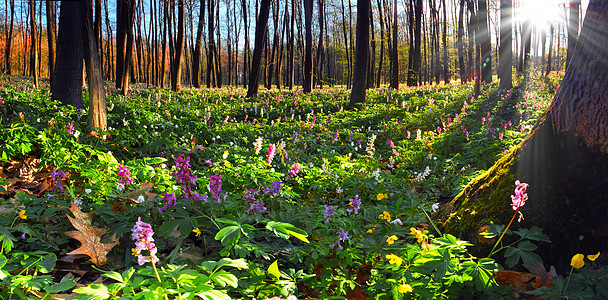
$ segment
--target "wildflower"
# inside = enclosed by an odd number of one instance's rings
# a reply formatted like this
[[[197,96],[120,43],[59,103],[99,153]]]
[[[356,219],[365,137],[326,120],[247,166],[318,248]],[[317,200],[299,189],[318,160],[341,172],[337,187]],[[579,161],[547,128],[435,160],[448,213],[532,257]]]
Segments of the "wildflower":
[[[89,194],[93,191],[92,190],[87,188],[86,190],[85,188],[85,193],[88,194]]]
[[[344,190],[342,188],[338,187],[336,190],[336,193],[341,194]]]
[[[324,205],[325,210],[324,211],[324,216],[326,223],[328,223],[330,218],[335,216],[334,214],[334,210],[333,206]]]
[[[367,151],[368,155],[372,156],[374,152],[374,143],[377,135],[373,134],[372,135],[369,139],[368,144],[366,148],[366,153]]]
[[[276,146],[274,144],[270,144],[268,148],[267,159],[268,164],[271,164],[274,157],[276,153]]]
[[[264,204],[263,201],[259,200],[257,200],[250,203],[250,207],[247,211],[247,213],[253,211],[257,213],[262,213],[266,211],[267,209]]]
[[[135,248],[131,251],[134,255],[138,256],[138,261],[139,265],[143,265],[146,262],[152,262],[153,264],[159,261],[158,257],[156,255],[157,249],[154,243],[153,235],[154,233],[151,227],[151,225],[141,221],[141,217],[139,217],[135,225],[132,229],[132,239],[135,240]],[[141,253],[142,249],[148,251],[149,256],[143,256]]]
[[[359,199],[359,195],[355,195],[355,197],[350,199],[349,200],[349,205],[353,208],[351,209],[347,209],[347,211],[350,215],[351,212],[354,212],[354,214],[358,214],[361,204],[361,200]]]
[[[379,179],[380,174],[380,170],[378,169],[372,172],[372,176],[376,178],[375,179],[377,182]]]
[[[191,231],[196,234],[194,235],[197,237],[199,237],[201,234],[201,232],[199,228],[195,228]]]
[[[417,240],[418,243],[421,243],[424,239],[424,235],[422,231],[417,229],[413,227],[411,227],[410,230],[410,234],[415,236]]]
[[[434,203],[433,205],[432,203],[431,209],[433,213],[437,211],[439,209],[439,205],[438,203]]]
[[[229,155],[229,151],[225,150],[227,151],[224,151],[223,155],[223,159],[227,159],[228,155]]]
[[[118,183],[117,188],[118,191],[123,191],[125,187],[126,186],[122,183]]]
[[[191,157],[184,158],[183,153],[173,160],[176,164],[175,169],[176,167],[177,171],[171,173],[175,177],[176,183],[180,184],[181,190],[181,197],[195,201],[200,201],[206,199],[206,195],[201,197],[198,193],[192,191],[193,186],[195,186],[197,177],[190,174],[190,170],[191,166],[189,162]]]
[[[390,224],[396,225],[394,224],[403,225],[402,221],[398,218],[396,218],[396,219],[390,222]]]
[[[330,244],[330,248],[334,248],[337,246],[339,250],[342,250],[343,248],[340,242],[349,240],[348,231],[344,231],[341,227],[337,233],[338,237],[337,242],[331,245]]]
[[[282,184],[280,181],[277,181],[273,182],[271,187],[267,187],[264,193],[268,193],[271,195],[276,195],[280,193],[281,185]]]
[[[388,195],[387,194],[383,194],[381,193],[377,195],[377,200],[380,201],[384,199],[387,199],[388,197]]]
[[[123,184],[127,184],[132,182],[133,180],[130,176],[130,170],[126,167],[119,164],[118,175],[120,176],[119,183]]]
[[[67,175],[68,174],[60,169],[57,169],[51,172],[52,179],[55,185],[61,190],[63,190],[63,186],[61,180],[65,180]]]
[[[598,250],[598,253],[594,255],[587,255],[587,259],[593,262],[594,261],[599,257],[600,253]]]
[[[74,125],[71,121],[66,127],[67,131],[69,134],[73,134],[74,130]]]
[[[138,204],[142,204],[143,203],[145,199],[143,195],[139,195],[136,201]]]
[[[24,219],[22,220],[26,220],[27,218],[26,214],[25,216],[26,210],[21,210],[18,214],[19,218]]]
[[[403,261],[399,256],[392,254],[387,254],[386,257],[389,261],[389,264],[398,265],[396,266],[401,266],[401,265]]]
[[[254,143],[254,152],[256,155],[259,154],[260,151],[262,147],[262,143],[263,141],[262,137],[257,137]]]
[[[171,194],[163,193],[163,197],[165,204],[166,205],[158,209],[161,214],[162,214],[164,210],[170,206],[176,206],[176,198],[173,191],[172,190]]]
[[[215,175],[211,176],[210,177],[210,183],[208,187],[208,188],[212,195],[212,197],[218,204],[222,202],[220,196],[225,195],[222,191],[222,175],[215,173]]]
[[[577,254],[572,257],[570,265],[575,268],[578,269],[582,268],[584,265],[584,255],[582,254]]]
[[[380,219],[384,219],[388,222],[390,223],[391,219],[391,217],[389,213],[387,211],[383,211],[383,213],[379,215],[379,216]]]
[[[291,177],[296,176],[297,172],[299,171],[301,167],[299,163],[296,162],[292,167],[288,173],[288,176]]]
[[[373,229],[369,229],[368,228],[367,233],[371,233],[369,234],[373,233]]]
[[[391,235],[393,236],[389,236],[386,241],[388,245],[392,245],[397,239],[398,241],[398,237],[395,235]]]
[[[408,284],[402,284],[397,288],[400,294],[401,293],[408,293],[413,292],[413,291],[412,287]]]

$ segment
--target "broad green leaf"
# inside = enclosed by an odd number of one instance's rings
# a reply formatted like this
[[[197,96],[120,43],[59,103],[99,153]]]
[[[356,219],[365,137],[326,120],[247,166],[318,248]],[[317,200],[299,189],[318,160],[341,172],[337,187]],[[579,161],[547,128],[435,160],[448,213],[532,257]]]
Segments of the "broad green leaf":
[[[108,291],[107,287],[102,284],[92,284],[86,287],[82,287],[72,290],[76,293],[83,295],[83,299],[97,300],[101,300],[110,298],[110,295]]]
[[[268,270],[268,274],[275,280],[278,280],[280,277],[280,273],[277,260],[276,260],[269,266]]]
[[[48,273],[52,271],[56,265],[57,257],[54,253],[50,253],[46,255],[38,262],[39,267],[39,271],[42,273]]]
[[[69,278],[63,277],[59,283],[49,286],[45,287],[45,290],[47,293],[54,294],[60,293],[68,290],[72,288],[76,285],[76,283],[73,279]]]
[[[229,226],[221,229],[215,236],[215,240],[220,240],[223,245],[236,245],[240,239],[241,229],[239,226],[235,225],[231,226]]]

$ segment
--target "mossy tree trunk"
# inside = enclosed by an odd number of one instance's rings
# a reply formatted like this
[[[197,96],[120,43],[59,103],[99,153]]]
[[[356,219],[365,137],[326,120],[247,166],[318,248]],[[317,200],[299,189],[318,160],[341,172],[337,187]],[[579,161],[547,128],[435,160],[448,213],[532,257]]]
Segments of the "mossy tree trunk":
[[[539,119],[526,139],[485,173],[472,181],[438,215],[439,223],[446,232],[453,233],[473,241],[477,241],[477,232],[480,227],[489,223],[506,224],[513,214],[509,195],[513,195],[516,179],[531,184],[528,189],[529,199],[522,209],[525,219],[513,227],[541,226],[553,242],[540,248],[539,253],[547,264],[567,267],[572,255],[576,253],[590,254],[608,250],[608,49],[604,47],[608,41],[608,2],[591,0],[589,5],[578,45],[563,80],[561,88],[550,107]],[[480,255],[487,255],[488,249],[478,248]]]

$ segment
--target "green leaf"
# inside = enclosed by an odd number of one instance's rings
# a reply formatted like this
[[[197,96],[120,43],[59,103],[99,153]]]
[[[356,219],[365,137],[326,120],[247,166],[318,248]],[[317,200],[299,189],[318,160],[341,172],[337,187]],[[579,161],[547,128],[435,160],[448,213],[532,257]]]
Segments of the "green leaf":
[[[54,294],[60,293],[68,290],[72,288],[76,285],[76,283],[73,279],[69,278],[63,277],[59,283],[49,286],[45,287],[45,290],[47,293]]]
[[[74,288],[74,292],[80,294],[84,296],[85,297],[81,297],[85,299],[96,300],[101,300],[110,298],[110,295],[108,291],[107,287],[102,284],[92,284],[86,287],[82,287],[75,289]]]
[[[39,271],[42,273],[48,273],[52,271],[56,265],[57,257],[54,253],[50,253],[46,255],[38,262],[39,267]]]
[[[289,223],[278,222],[274,221],[269,221],[266,226],[266,229],[273,232],[278,236],[282,238],[287,239],[291,236],[293,236],[298,239],[309,244],[309,240],[307,238],[308,234],[304,230],[300,229]]]
[[[268,274],[275,280],[278,280],[280,277],[280,272],[278,266],[277,260],[276,260],[269,266],[268,270]]]
[[[240,238],[241,233],[241,229],[240,226],[234,225],[233,226],[229,226],[221,229],[215,236],[215,240],[220,240],[223,245],[231,245],[233,246],[237,244]]]
[[[228,285],[234,287],[232,288],[237,288],[238,286],[238,278],[234,275],[228,272],[221,270],[209,277],[212,281],[221,286],[226,286]]]

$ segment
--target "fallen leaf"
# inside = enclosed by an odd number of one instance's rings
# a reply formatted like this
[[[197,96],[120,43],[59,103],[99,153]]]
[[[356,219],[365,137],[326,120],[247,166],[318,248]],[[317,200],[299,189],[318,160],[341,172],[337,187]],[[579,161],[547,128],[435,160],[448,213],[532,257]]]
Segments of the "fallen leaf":
[[[107,260],[106,255],[119,242],[103,243],[101,241],[101,237],[107,232],[107,228],[94,228],[92,225],[93,212],[87,213],[82,212],[74,202],[72,202],[70,210],[73,214],[74,218],[66,215],[71,223],[78,230],[65,232],[65,234],[81,242],[81,246],[77,249],[67,253],[68,255],[83,254],[89,256],[91,262],[98,266],[104,265]]]

